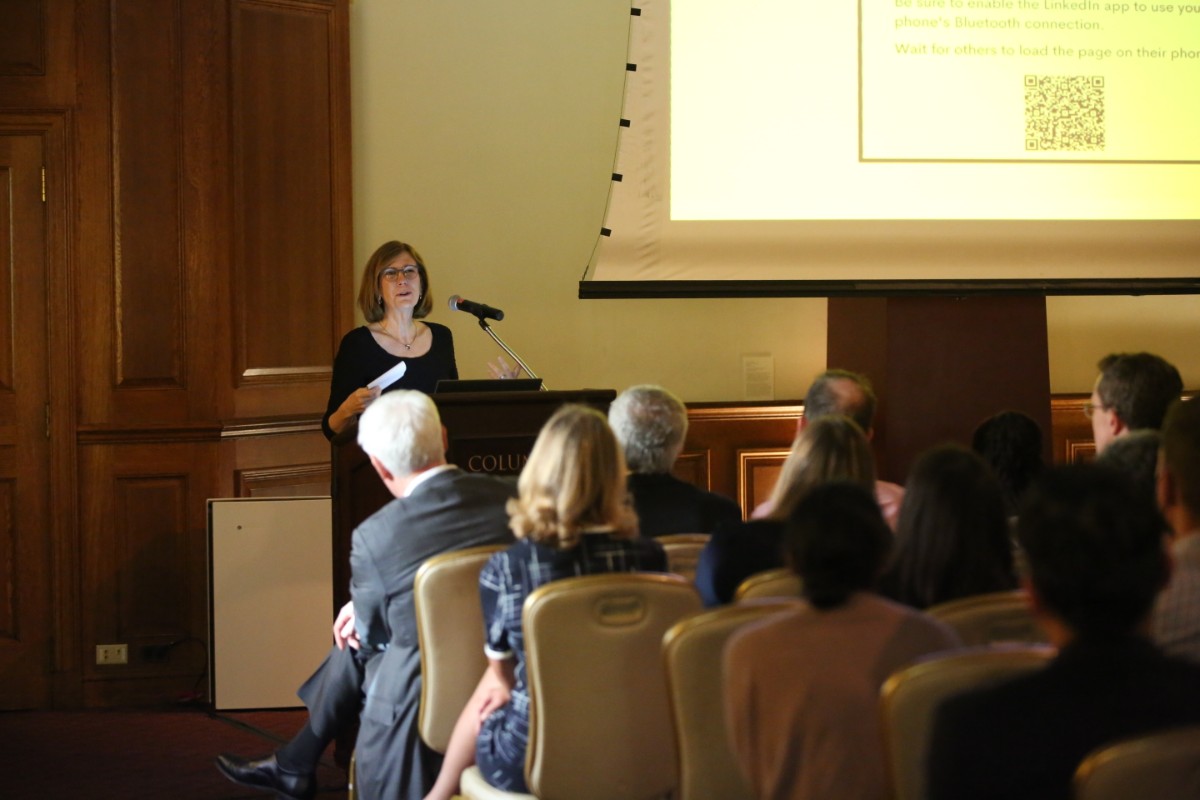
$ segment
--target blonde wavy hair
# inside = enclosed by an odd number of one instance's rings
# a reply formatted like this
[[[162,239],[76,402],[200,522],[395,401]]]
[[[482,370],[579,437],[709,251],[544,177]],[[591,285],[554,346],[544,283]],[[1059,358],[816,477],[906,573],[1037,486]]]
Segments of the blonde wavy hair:
[[[802,498],[815,486],[835,480],[856,483],[874,492],[875,476],[873,457],[868,440],[859,425],[847,416],[831,415],[813,420],[797,435],[770,497],[772,508],[770,519],[785,520]]]
[[[628,501],[626,487],[627,471],[621,449],[604,416],[590,407],[569,404],[562,407],[543,426],[518,480],[518,496],[507,503],[510,526],[516,537],[568,550],[578,544],[582,530],[607,527],[616,538],[632,538],[637,535],[637,519]]]

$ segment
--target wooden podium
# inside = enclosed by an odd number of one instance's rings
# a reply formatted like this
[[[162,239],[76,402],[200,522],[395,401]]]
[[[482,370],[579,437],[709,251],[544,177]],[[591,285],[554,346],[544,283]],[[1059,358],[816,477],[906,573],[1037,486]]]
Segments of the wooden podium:
[[[448,436],[447,460],[467,471],[515,476],[519,473],[544,422],[564,403],[578,403],[591,406],[605,413],[616,394],[614,390],[579,390],[575,391],[490,392],[433,395]],[[333,591],[335,613],[349,598],[349,558],[352,532],[356,526],[392,499],[357,442],[357,425],[353,423],[332,440]]]

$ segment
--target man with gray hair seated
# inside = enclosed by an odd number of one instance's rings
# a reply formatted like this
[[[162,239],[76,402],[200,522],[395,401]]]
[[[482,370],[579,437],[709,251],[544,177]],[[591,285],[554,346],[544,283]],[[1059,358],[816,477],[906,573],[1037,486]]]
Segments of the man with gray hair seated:
[[[638,385],[626,389],[611,404],[608,416],[610,424],[623,449],[630,473],[628,485],[640,523],[641,534],[649,538],[678,533],[710,533],[722,522],[739,522],[742,516],[738,505],[726,497],[700,489],[672,475],[671,470],[683,448],[688,426],[687,410],[681,400],[666,389],[656,385]]]
[[[308,723],[288,742],[266,757],[251,759],[224,753],[217,758],[217,768],[234,783],[294,800],[307,800],[317,794],[316,766],[327,744],[361,719],[356,745],[356,788],[359,797],[420,800],[434,783],[441,757],[423,744],[416,729],[421,680],[413,591],[415,573],[426,560],[441,553],[484,545],[508,544],[513,540],[505,505],[516,489],[510,482],[488,475],[467,473],[445,462],[445,441],[439,414],[432,400],[420,391],[398,390],[375,399],[359,418],[358,442],[393,499],[354,529],[351,550],[351,601],[341,609],[333,626],[334,645],[322,664],[297,692],[309,710]]]

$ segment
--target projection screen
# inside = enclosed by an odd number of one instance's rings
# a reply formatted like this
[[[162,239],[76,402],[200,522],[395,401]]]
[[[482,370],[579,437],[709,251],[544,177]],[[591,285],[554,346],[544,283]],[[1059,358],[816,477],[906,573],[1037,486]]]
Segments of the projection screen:
[[[849,2],[642,0],[631,15],[623,115],[605,220],[579,290],[582,297],[956,293],[1196,293],[1200,280],[1200,2],[1100,2],[1096,0],[864,0]]]

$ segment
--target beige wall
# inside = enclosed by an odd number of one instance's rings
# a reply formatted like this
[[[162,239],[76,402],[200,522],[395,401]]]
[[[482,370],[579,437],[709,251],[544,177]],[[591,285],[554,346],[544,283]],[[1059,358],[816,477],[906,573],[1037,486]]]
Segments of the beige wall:
[[[448,311],[444,300],[452,293],[500,307],[508,316],[492,328],[554,388],[622,387],[649,380],[671,387],[689,401],[743,399],[742,355],[772,354],[776,399],[801,398],[811,376],[824,368],[826,303],[820,299],[578,300],[577,287],[602,222],[618,119],[629,9],[629,0],[509,0],[504,3],[455,0],[422,3],[393,0],[354,0],[351,4],[355,260],[360,266],[379,242],[398,237],[416,244],[430,267],[437,306],[431,318],[453,328],[462,377],[486,377],[486,362],[500,353],[469,315]],[[1200,348],[1195,347],[1198,298],[1053,298],[1048,301],[1052,392],[1088,392],[1098,357],[1114,349],[1150,349],[1179,364],[1188,387],[1200,386]]]

